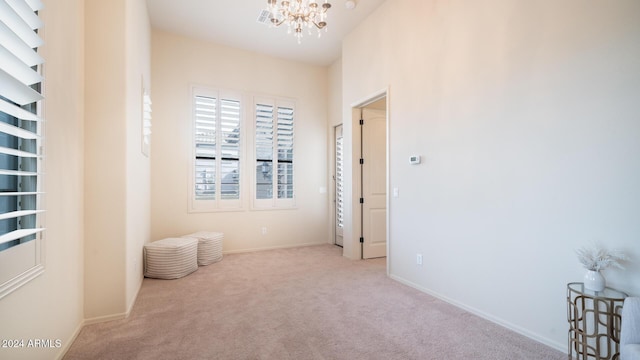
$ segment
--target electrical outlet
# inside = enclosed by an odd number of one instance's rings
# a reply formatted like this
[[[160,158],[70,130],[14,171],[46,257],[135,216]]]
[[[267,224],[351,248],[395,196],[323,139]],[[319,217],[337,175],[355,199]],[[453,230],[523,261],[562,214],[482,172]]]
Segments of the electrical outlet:
[[[261,229],[261,233],[262,235],[266,235],[267,233],[267,229],[266,227],[262,227]]]
[[[422,265],[423,263],[423,259],[422,254],[419,254],[419,252],[416,256],[416,264],[418,265]]]

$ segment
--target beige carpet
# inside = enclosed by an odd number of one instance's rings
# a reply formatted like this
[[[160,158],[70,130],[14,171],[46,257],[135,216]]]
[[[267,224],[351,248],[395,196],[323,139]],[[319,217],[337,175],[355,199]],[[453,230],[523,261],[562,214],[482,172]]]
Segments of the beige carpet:
[[[68,352],[65,359],[362,359],[468,359],[473,360],[566,359],[566,355],[390,279],[385,274],[385,259],[353,261],[341,257],[341,248],[328,245],[241,254],[226,255],[221,262],[204,267],[184,278],[176,280],[145,280],[129,319],[86,326]]]

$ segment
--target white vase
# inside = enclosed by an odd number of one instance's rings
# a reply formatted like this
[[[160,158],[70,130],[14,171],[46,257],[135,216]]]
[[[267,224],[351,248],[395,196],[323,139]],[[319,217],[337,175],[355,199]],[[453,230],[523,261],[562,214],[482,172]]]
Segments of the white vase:
[[[605,279],[599,271],[588,270],[584,277],[584,285],[585,289],[593,291],[603,291],[606,283]]]

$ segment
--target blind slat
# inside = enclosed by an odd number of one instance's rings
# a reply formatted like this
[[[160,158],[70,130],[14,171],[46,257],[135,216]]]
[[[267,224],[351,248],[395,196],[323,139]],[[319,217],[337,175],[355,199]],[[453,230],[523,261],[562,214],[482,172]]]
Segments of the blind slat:
[[[21,176],[35,176],[40,175],[36,172],[29,172],[25,171],[13,170],[0,169],[0,175],[4,175]]]
[[[12,231],[1,236],[0,237],[0,244],[2,244],[28,236],[36,234],[43,231],[45,229],[43,228],[35,228],[31,229],[21,229]]]
[[[32,132],[12,125],[0,121],[0,132],[7,134],[24,139],[32,140],[35,139],[39,139],[38,135]]]
[[[43,96],[35,90],[30,87],[23,84],[15,78],[4,71],[5,70],[0,69],[0,93],[6,98],[20,105],[26,105],[43,99]]]
[[[26,158],[41,158],[41,156],[37,154],[32,153],[11,148],[1,147],[0,145],[0,154],[4,154],[21,157]]]
[[[42,192],[0,192],[0,196],[17,196],[36,195],[40,195],[45,193]]]
[[[22,120],[35,121],[39,121],[42,119],[35,114],[25,110],[2,99],[0,99],[0,112],[3,112],[9,115],[17,118]]]
[[[18,218],[24,216],[32,215],[44,212],[43,210],[23,210],[21,211],[16,211],[0,214],[0,220],[4,220],[14,218]]]

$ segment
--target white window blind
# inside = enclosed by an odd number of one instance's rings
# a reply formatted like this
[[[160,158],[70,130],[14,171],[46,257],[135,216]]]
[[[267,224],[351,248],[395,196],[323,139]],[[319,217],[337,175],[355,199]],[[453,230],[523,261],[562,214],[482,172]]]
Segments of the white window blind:
[[[342,135],[338,136],[336,139],[336,184],[335,182],[336,190],[336,225],[339,229],[344,227],[344,139]]]
[[[274,118],[273,114],[274,110],[272,105],[256,104],[255,144],[256,154],[256,199],[269,199],[273,198],[273,170],[274,126],[273,122]]]
[[[217,106],[217,98],[196,95],[194,100],[195,114],[195,121],[194,125],[195,137],[195,195],[196,199],[201,200],[210,199],[215,201],[216,189],[215,183],[216,175],[216,128]]]
[[[277,174],[278,178],[277,187],[279,199],[293,199],[293,125],[294,117],[293,108],[287,107],[278,107],[277,130],[277,145],[276,149],[278,156],[278,170]]]
[[[196,211],[223,208],[235,208],[240,207],[241,140],[241,123],[242,113],[240,97],[234,94],[214,91],[206,89],[194,88],[193,97],[194,160],[192,185],[194,189],[191,209]]]
[[[256,99],[254,104],[255,116],[255,192],[254,206],[259,207],[290,207],[294,205],[294,130],[295,108],[293,102],[276,99]]]
[[[43,98],[41,90],[42,86],[42,78],[40,68],[44,61],[37,51],[43,43],[37,32],[43,25],[36,12],[42,8],[41,0],[0,0],[0,297],[4,296],[43,271],[40,250],[40,235],[43,230],[40,219],[41,210],[41,170],[42,166],[40,102]]]
[[[143,89],[142,108],[142,152],[145,156],[149,156],[150,150],[151,133],[152,123],[152,102],[150,97],[146,90]]]

